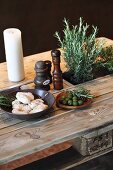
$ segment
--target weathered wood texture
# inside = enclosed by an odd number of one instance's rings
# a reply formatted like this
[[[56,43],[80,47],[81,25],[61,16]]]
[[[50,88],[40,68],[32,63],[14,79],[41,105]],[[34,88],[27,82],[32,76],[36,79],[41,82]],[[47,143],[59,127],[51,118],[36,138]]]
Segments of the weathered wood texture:
[[[108,148],[112,148],[112,132],[113,126],[108,127],[110,128],[105,128],[107,127],[97,130],[93,131],[95,132],[89,133],[86,135],[84,135],[78,138],[75,138],[73,145],[74,148],[77,149],[80,154],[84,156],[88,155],[92,155],[96,153],[98,153],[104,150],[107,150]],[[107,133],[106,131],[107,129]]]
[[[78,110],[71,110],[67,111],[62,109],[57,109],[57,107],[56,106],[54,112],[58,112],[57,116],[50,117],[46,119],[38,121],[26,123],[24,125],[18,123],[18,129],[15,124],[15,126],[4,128],[1,129],[0,142],[0,164],[4,164],[9,162],[20,158],[25,156],[50,147],[56,144],[62,143],[62,142],[70,140],[80,136],[95,129],[99,129],[101,127],[106,126],[110,126],[111,123],[112,125],[113,119],[113,98],[111,94],[112,94],[113,89],[112,85],[113,77],[111,76],[106,76],[105,78],[101,78],[85,83],[85,86],[90,87],[87,89],[91,89],[91,92],[97,96],[91,106],[84,109]],[[97,84],[97,88],[95,88],[95,84]],[[12,127],[16,127],[13,130]],[[106,95],[104,94],[107,93]]]
[[[14,169],[18,167],[32,162],[36,160],[38,160],[45,157],[49,156],[62,151],[63,150],[67,149],[72,146],[72,142],[69,141],[59,144],[53,146],[37,153],[31,154],[22,158],[16,160],[11,162],[4,165],[0,165],[0,170],[7,170]],[[30,121],[26,121],[17,119],[11,117],[7,114],[5,114],[1,109],[0,114],[0,135],[14,131],[18,129],[22,128],[27,125],[34,123],[34,121]],[[41,118],[40,118],[36,120],[35,121],[40,121],[56,115],[61,113],[58,111],[57,110],[59,110],[59,108],[56,108],[55,104],[54,107],[55,112],[46,115]],[[70,83],[69,83],[64,80],[64,88],[65,88],[69,87]],[[56,93],[59,91],[53,90],[53,86],[51,84],[51,88],[50,91],[56,95]],[[34,83],[30,83],[26,85],[30,88],[34,88]]]
[[[95,95],[94,102],[88,107],[83,109],[77,110],[66,110],[58,108],[54,105],[54,109],[52,113],[48,113],[48,117],[44,117],[43,119],[39,119],[34,121],[25,121],[13,119],[1,111],[0,114],[0,164],[3,169],[3,164],[7,164],[11,162],[32,154],[37,152],[41,153],[40,152],[44,150],[67,141],[73,140],[75,138],[106,126],[107,127],[112,126],[113,120],[113,75],[109,75],[92,81],[87,82],[81,85],[92,91],[90,92]],[[24,83],[28,80],[32,80],[34,77],[34,65],[36,61],[41,59],[46,60],[51,58],[50,52],[34,55],[30,57],[25,58],[25,65],[26,77],[24,81],[19,83],[21,84]],[[20,84],[18,83],[12,83],[8,81],[6,74],[6,63],[0,64],[0,74],[3,74],[3,76],[0,76],[0,89],[6,88],[12,86]],[[76,87],[69,84],[68,82],[64,81],[64,88],[72,89]],[[60,92],[58,91],[53,91],[53,89],[51,86],[51,92],[53,92],[55,96]],[[62,62],[62,68],[64,68],[64,62]]]

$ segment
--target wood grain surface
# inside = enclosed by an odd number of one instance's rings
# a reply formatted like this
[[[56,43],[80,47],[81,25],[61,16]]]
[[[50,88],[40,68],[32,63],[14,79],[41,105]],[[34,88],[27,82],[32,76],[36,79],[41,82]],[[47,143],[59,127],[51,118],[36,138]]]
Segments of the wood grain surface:
[[[113,77],[111,76],[105,76],[107,77],[100,78],[84,84],[89,89],[91,90],[91,93],[96,94],[94,102],[88,107],[84,109],[76,110],[71,110],[67,111],[63,109],[60,109],[55,106],[54,112],[54,116],[38,121],[28,122],[19,122],[11,125],[7,127],[3,128],[3,125],[1,128],[0,133],[0,164],[4,164],[9,162],[20,158],[25,156],[45,149],[57,144],[73,139],[82,135],[95,129],[99,129],[101,127],[110,125],[113,121],[113,96],[112,90],[113,92],[113,87],[111,82],[113,81]],[[9,125],[10,120],[5,123]],[[97,83],[97,88],[95,88],[95,83]],[[73,85],[71,88],[73,89]],[[57,93],[54,94],[57,95]]]
[[[91,92],[95,97],[93,103],[89,106],[85,108],[81,109],[71,110],[67,110],[59,108],[55,105],[54,106],[52,112],[46,117],[41,118],[34,121],[25,121],[17,119],[12,118],[1,110],[0,113],[0,169],[7,168],[11,169],[10,165],[14,166],[14,162],[21,159],[26,158],[26,161],[18,161],[21,163],[15,163],[15,167],[13,169],[17,167],[30,162],[30,155],[34,154],[34,160],[36,160],[35,154],[40,155],[36,158],[39,159],[46,155],[43,151],[47,149],[47,157],[52,152],[48,149],[55,146],[54,150],[51,154],[61,151],[60,145],[64,142],[66,142],[63,148],[65,149],[71,146],[67,141],[73,141],[74,137],[75,138],[106,126],[106,127],[110,126],[113,122],[113,75],[110,75],[103,77],[81,84],[86,88],[91,91]],[[50,52],[51,51],[40,54],[38,54],[25,58],[25,65],[26,77],[24,81],[19,83],[13,83],[8,81],[6,69],[6,63],[0,64],[0,74],[3,76],[0,76],[0,89],[9,88],[26,83],[29,81],[33,80],[34,76],[35,76],[34,71],[34,65],[36,61],[42,59],[44,60],[51,59]],[[72,89],[78,87],[72,85],[64,80],[64,89],[60,91],[54,91],[51,85],[51,92],[56,96],[62,91],[66,89]],[[65,70],[65,66],[62,60],[61,66],[63,70]],[[110,43],[112,41],[107,41]]]

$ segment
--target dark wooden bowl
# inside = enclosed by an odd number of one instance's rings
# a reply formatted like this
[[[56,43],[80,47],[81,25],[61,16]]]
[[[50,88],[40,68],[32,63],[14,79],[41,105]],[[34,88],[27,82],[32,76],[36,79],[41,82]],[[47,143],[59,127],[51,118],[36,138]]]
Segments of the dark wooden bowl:
[[[82,104],[83,105],[77,106],[73,106],[65,105],[61,103],[60,104],[60,100],[62,96],[66,96],[66,93],[64,92],[59,93],[56,97],[56,105],[61,108],[68,109],[78,109],[83,108],[89,106],[92,102],[93,99],[89,98],[88,97],[87,101]]]
[[[30,120],[36,118],[38,118],[43,115],[48,114],[53,105],[55,101],[55,99],[53,95],[49,92],[44,90],[36,89],[29,89],[25,90],[14,90],[16,91],[6,93],[6,95],[4,92],[4,96],[13,97],[15,97],[17,92],[30,92],[34,95],[35,99],[38,98],[40,98],[44,100],[44,101],[48,106],[48,108],[40,112],[38,112],[30,114],[19,114],[21,113],[17,114],[19,113],[15,114],[17,113],[12,113],[12,107],[8,108],[10,107],[1,106],[2,110],[3,110],[8,114],[11,116],[16,117],[14,118],[25,119]]]

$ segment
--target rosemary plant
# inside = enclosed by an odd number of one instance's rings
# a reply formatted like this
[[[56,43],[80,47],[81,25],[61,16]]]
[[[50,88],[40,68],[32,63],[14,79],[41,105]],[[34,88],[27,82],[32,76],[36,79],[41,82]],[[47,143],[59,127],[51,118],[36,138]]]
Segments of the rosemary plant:
[[[84,25],[84,22],[81,17],[78,25],[70,27],[68,20],[67,21],[64,17],[64,27],[63,34],[64,32],[63,40],[61,37],[59,33],[60,32],[55,32],[55,37],[58,39],[60,47],[62,48],[64,52],[63,56],[66,62],[66,65],[69,70],[73,72],[75,78],[77,83],[83,82],[86,81],[93,79],[93,65],[97,57],[100,53],[102,49],[102,42],[99,42],[95,40],[97,35],[98,30],[97,27],[92,26],[92,33],[89,35],[88,36],[89,26],[86,22]]]

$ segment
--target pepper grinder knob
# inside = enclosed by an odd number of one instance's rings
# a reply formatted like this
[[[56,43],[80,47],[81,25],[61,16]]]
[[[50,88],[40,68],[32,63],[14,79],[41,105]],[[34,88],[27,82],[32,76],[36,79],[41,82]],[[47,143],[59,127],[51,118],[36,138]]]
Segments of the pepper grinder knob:
[[[57,60],[59,58],[60,59],[61,52],[59,51],[61,50],[55,50],[57,49],[51,51],[52,58],[53,57],[57,57]]]
[[[54,89],[57,90],[61,90],[63,87],[63,83],[62,72],[60,68],[60,55],[61,55],[60,51],[55,49],[56,50],[52,50],[51,52],[52,60],[54,66],[53,75],[53,81]]]

